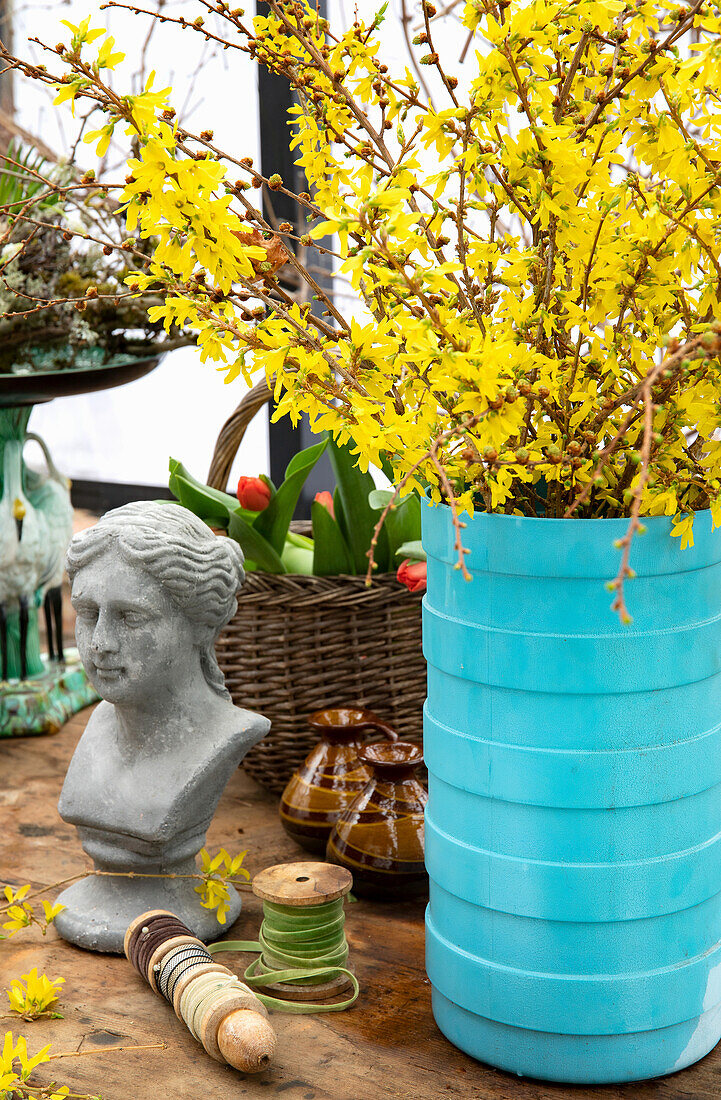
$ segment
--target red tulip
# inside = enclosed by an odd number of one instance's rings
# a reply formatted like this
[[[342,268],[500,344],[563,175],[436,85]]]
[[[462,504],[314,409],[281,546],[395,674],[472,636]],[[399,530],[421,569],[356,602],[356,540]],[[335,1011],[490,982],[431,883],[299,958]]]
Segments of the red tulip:
[[[426,590],[427,577],[427,565],[426,561],[414,561],[410,559],[405,559],[398,568],[397,573],[397,580],[408,588],[411,593],[422,592]]]
[[[237,497],[241,506],[250,511],[259,512],[265,510],[271,501],[271,489],[260,477],[241,476],[238,481],[237,492]]]
[[[323,506],[335,520],[333,495],[330,491],[326,490],[316,493],[314,500]]]

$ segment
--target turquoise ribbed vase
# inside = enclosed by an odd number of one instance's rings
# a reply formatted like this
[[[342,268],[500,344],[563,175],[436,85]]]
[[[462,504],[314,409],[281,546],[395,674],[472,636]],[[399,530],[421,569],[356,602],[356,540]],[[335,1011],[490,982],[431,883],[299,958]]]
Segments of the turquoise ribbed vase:
[[[609,609],[612,598],[604,584],[617,573],[620,555],[612,543],[626,532],[627,520],[555,520],[476,514],[463,532],[471,583],[454,568],[453,533],[448,506],[423,508],[423,539],[428,557],[428,586],[424,604],[424,649],[429,669],[423,750],[430,775],[425,840],[430,886],[426,946],[435,1020],[448,1039],[472,1056],[510,1072],[558,1082],[592,1084],[639,1080],[673,1072],[701,1059],[721,1038],[721,530],[713,534],[709,512],[696,514],[694,547],[682,551],[667,517],[644,519],[648,531],[633,542],[631,563],[638,576],[625,586],[633,623],[625,628]]]

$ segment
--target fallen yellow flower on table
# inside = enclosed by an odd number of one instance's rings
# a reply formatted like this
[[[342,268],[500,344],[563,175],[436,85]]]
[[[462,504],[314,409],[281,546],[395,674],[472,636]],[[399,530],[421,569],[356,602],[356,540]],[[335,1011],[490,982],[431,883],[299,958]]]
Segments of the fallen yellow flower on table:
[[[0,1052],[0,1090],[4,1090],[0,1095],[11,1095],[23,1086],[29,1075],[36,1066],[49,1060],[48,1052],[51,1045],[44,1046],[36,1055],[28,1057],[26,1039],[20,1035],[15,1043],[12,1032],[5,1032],[3,1048]],[[20,1073],[15,1070],[14,1063],[17,1058],[20,1064]]]
[[[42,1016],[50,1016],[56,1019],[60,1014],[49,1011],[50,1006],[57,1001],[61,985],[65,983],[63,978],[50,979],[44,974],[38,977],[37,968],[33,968],[28,974],[22,975],[22,979],[12,979],[11,988],[6,990],[9,998],[11,1010],[17,1013],[27,1020],[37,1019]]]

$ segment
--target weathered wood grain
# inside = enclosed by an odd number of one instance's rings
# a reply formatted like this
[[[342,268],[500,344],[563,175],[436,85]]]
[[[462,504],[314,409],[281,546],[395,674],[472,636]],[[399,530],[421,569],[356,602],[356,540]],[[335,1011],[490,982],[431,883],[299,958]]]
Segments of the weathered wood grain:
[[[97,1054],[55,1062],[36,1074],[40,1081],[55,1079],[71,1085],[71,1092],[100,1092],[105,1100],[225,1100],[229,1097],[292,1100],[532,1100],[717,1100],[721,1095],[721,1051],[714,1052],[696,1067],[652,1083],[592,1089],[569,1089],[510,1077],[471,1060],[451,1046],[436,1029],[430,1010],[430,991],[423,967],[423,907],[421,902],[392,906],[362,901],[348,905],[347,934],[363,994],[349,1012],[315,1017],[272,1016],[279,1042],[274,1067],[252,1079],[210,1060],[166,1003],[153,994],[124,958],[88,954],[62,942],[52,930],[45,940],[33,930],[0,942],[0,989],[32,967],[66,979],[60,1008],[65,1019],[29,1022],[5,1020],[6,1026],[27,1035],[32,1051],[50,1042],[54,1051],[93,1051]],[[89,713],[78,715],[56,737],[0,741],[0,879],[15,884],[46,885],[79,872],[87,865],[74,830],[59,819],[56,806],[67,762]],[[208,836],[209,849],[248,850],[247,867],[253,873],[275,863],[306,858],[279,825],[275,802],[239,771],[230,782]],[[219,938],[256,938],[262,903],[247,889],[242,913],[232,930],[221,930]],[[165,1050],[118,1052],[114,1047],[164,1042]],[[222,961],[238,969],[240,956],[222,955]]]
[[[253,893],[261,899],[288,906],[307,907],[328,903],[346,895],[352,887],[352,877],[350,872],[344,868],[328,863],[316,861],[307,862],[301,861],[296,864],[296,875],[288,875],[287,863],[269,867],[254,876],[252,885]]]

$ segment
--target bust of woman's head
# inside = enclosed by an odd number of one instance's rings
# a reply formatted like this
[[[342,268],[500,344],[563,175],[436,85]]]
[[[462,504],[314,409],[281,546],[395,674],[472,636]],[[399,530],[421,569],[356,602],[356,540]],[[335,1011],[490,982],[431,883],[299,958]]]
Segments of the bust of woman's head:
[[[204,909],[195,888],[194,862],[224,787],[249,749],[263,737],[270,725],[266,718],[232,704],[213,651],[219,632],[237,609],[236,595],[243,580],[242,552],[232,539],[216,537],[203,522],[178,504],[137,502],[107,513],[94,527],[74,536],[68,554],[78,649],[92,684],[106,701],[93,712],[71,760],[59,802],[60,817],[78,828],[80,839],[97,870],[119,873],[121,877],[92,876],[70,886],[62,895],[63,912],[55,920],[60,935],[74,943],[96,950],[122,952],[124,934],[131,919],[149,909],[169,909],[206,941],[218,935],[215,915]],[[230,922],[240,911],[240,900],[231,887]]]
[[[175,503],[136,502],[106,513],[97,524],[72,538],[66,562],[72,586],[72,603],[76,610],[76,636],[79,653],[91,682],[101,696],[112,704],[139,704],[147,694],[170,697],[191,678],[204,679],[214,693],[229,697],[213,651],[218,634],[237,609],[237,593],[244,579],[242,551],[233,540],[215,536],[199,518]]]

